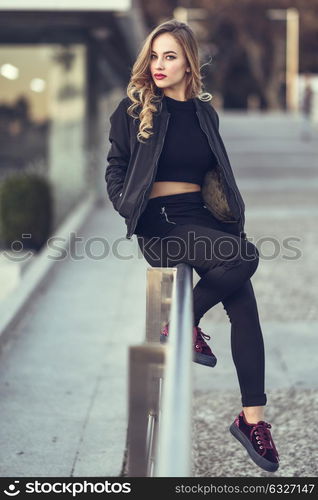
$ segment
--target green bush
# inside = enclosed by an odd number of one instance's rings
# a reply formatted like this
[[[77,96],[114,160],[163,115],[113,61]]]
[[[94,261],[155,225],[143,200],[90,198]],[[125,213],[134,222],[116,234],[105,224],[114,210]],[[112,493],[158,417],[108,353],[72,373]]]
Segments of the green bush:
[[[52,222],[52,200],[51,187],[48,181],[44,178],[36,174],[31,174],[19,173],[10,176],[3,180],[0,186],[0,223],[2,244],[9,249],[14,241],[19,240],[24,249],[30,249],[39,250],[46,242],[51,232]]]

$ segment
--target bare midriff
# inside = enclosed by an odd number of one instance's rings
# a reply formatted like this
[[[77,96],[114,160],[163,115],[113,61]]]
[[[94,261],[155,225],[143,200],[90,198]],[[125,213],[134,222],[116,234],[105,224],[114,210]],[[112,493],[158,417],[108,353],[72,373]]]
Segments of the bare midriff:
[[[170,195],[190,192],[201,191],[201,185],[197,184],[185,182],[169,181],[158,181],[154,183],[150,194],[149,199],[151,198]]]

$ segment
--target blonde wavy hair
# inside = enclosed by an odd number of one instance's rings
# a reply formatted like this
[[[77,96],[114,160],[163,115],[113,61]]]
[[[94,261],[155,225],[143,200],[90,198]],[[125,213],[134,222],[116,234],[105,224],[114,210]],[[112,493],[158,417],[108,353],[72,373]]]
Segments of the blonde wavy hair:
[[[132,68],[130,80],[127,87],[127,95],[133,103],[127,109],[127,113],[135,119],[139,119],[140,123],[137,138],[140,142],[144,142],[143,139],[147,139],[153,134],[152,130],[153,122],[153,113],[159,110],[156,106],[157,103],[161,110],[161,102],[164,95],[163,91],[157,87],[151,75],[150,67],[152,44],[155,38],[161,34],[167,32],[173,35],[184,51],[187,63],[190,67],[190,72],[185,74],[187,79],[185,93],[186,100],[196,97],[203,101],[210,101],[213,96],[207,92],[203,92],[203,88],[202,77],[200,73],[199,51],[197,42],[193,32],[188,24],[172,19],[160,24],[148,35],[142,47]]]

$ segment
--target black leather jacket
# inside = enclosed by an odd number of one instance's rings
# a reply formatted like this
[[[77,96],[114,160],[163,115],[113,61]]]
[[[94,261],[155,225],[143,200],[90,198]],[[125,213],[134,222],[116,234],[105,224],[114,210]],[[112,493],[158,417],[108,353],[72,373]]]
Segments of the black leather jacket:
[[[114,208],[125,220],[127,228],[126,238],[131,239],[140,216],[146,207],[156,173],[158,160],[161,153],[170,117],[164,96],[158,110],[153,116],[153,135],[144,143],[140,143],[137,139],[137,134],[140,121],[129,116],[126,110],[131,103],[129,97],[124,97],[110,117],[110,125],[109,140],[111,144],[107,157],[107,163],[105,177],[108,196]],[[209,144],[218,161],[217,167],[206,173],[201,189],[203,198],[206,206],[217,219],[230,224],[236,224],[241,237],[246,238],[244,230],[245,218],[245,206],[241,195],[236,183],[226,150],[219,132],[219,116],[209,101],[202,101],[197,96],[195,100],[196,112],[201,128],[207,136]]]

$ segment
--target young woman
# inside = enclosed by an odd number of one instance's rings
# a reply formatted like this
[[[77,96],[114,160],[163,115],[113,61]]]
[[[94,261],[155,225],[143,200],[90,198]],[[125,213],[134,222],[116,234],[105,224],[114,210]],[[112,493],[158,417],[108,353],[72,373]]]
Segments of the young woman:
[[[211,338],[198,327],[201,318],[208,310],[221,301],[231,322],[231,349],[241,391],[242,409],[230,428],[231,433],[240,441],[256,464],[268,471],[278,470],[279,459],[270,431],[271,425],[264,421],[264,409],[267,399],[264,389],[264,344],[251,278],[257,268],[259,255],[257,248],[247,240],[244,230],[244,203],[236,183],[227,153],[219,132],[219,117],[211,103],[211,94],[202,91],[197,40],[187,24],[172,19],[159,25],[148,35],[133,67],[126,97],[122,99],[110,118],[109,150],[105,177],[108,195],[114,207],[125,220],[128,240],[136,233],[139,247],[150,266],[173,267],[181,262],[191,265],[201,278],[193,289],[194,318],[193,339],[194,361],[211,367],[216,365],[216,358],[206,341]],[[169,324],[162,329],[161,339],[165,340],[169,333]]]

